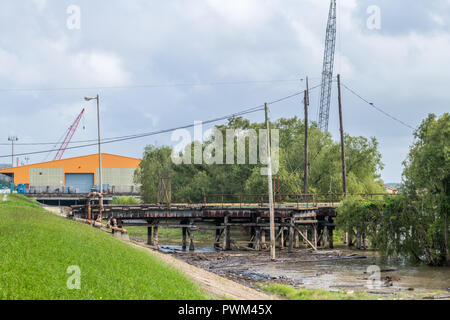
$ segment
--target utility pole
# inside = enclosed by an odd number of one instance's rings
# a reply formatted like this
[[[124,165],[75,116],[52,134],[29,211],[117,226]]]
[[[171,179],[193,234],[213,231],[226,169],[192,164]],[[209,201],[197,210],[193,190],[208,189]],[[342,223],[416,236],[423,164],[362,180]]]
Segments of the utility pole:
[[[11,161],[11,166],[14,167],[14,142],[18,141],[18,137],[14,136],[9,136],[8,139],[8,141],[11,141],[12,148],[11,159],[12,163]]]
[[[267,141],[266,145],[267,149],[268,175],[268,184],[269,202],[270,224],[270,257],[273,262],[276,259],[275,252],[275,233],[274,210],[273,197],[272,174],[271,152],[270,137],[270,125],[268,112],[268,105],[269,104],[265,103],[265,115],[267,135]]]
[[[341,87],[341,81],[340,74],[337,75],[338,85],[338,92],[339,112],[340,126],[341,146],[342,164],[343,186],[343,192],[345,197],[347,195],[347,191],[346,174],[347,174],[346,169],[345,148],[344,139],[343,118],[342,106]]]
[[[308,149],[309,147],[308,143],[309,129],[308,109],[309,103],[309,88],[308,77],[306,77],[306,90],[304,93],[304,101],[305,123],[305,157],[304,178],[304,192],[306,200],[307,200],[308,190],[308,181],[309,173],[308,175],[309,167],[309,153]]]
[[[98,131],[98,144],[99,164],[99,178],[100,190],[100,194],[103,194],[102,172],[102,163],[101,146],[100,127],[100,114],[99,107],[100,109],[99,102],[99,97],[98,93],[96,97],[97,105],[97,111]],[[102,211],[103,203],[103,199],[101,196],[100,201],[100,207]]]
[[[85,98],[86,101],[96,100],[97,102],[97,112],[98,132],[98,149],[99,169],[99,191],[101,195],[103,193],[102,172],[102,166],[101,147],[100,126],[99,96],[97,93],[97,96],[92,98],[86,97]],[[100,204],[100,209],[102,212],[103,208],[103,199],[101,196],[99,200]]]

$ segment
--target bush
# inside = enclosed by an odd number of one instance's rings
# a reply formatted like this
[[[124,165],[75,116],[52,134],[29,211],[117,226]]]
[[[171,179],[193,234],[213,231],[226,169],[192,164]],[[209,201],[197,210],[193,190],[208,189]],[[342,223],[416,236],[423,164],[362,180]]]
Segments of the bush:
[[[121,204],[125,205],[132,204],[139,204],[139,200],[134,197],[130,196],[129,197],[125,196],[115,197],[111,202],[111,204]]]

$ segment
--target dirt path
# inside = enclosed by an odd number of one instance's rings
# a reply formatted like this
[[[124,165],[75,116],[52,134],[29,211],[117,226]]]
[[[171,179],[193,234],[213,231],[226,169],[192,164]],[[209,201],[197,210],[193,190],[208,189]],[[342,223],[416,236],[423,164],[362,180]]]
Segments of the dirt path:
[[[194,266],[173,257],[167,254],[161,253],[146,246],[135,242],[129,242],[132,246],[145,249],[150,254],[159,258],[159,259],[172,266],[181,272],[187,277],[199,284],[201,288],[208,294],[218,299],[249,300],[273,300],[277,298],[263,293],[228,279],[222,277],[210,272]]]

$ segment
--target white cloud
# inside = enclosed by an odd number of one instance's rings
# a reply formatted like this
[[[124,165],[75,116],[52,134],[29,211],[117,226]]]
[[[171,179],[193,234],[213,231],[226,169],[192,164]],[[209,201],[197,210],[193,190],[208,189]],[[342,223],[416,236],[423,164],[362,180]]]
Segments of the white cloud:
[[[131,1],[112,0],[108,3],[93,1],[81,2],[82,22],[79,32],[66,29],[66,2],[34,0],[34,5],[28,6],[18,1],[3,2],[0,6],[0,83],[2,88],[33,87],[37,88],[118,86],[137,84],[283,79],[309,75],[313,86],[320,81],[326,22],[330,1],[304,0],[271,0]],[[344,82],[406,122],[417,125],[427,112],[440,112],[447,109],[450,98],[446,85],[450,82],[448,58],[450,47],[447,7],[438,7],[441,2],[379,1],[382,8],[382,30],[372,31],[366,29],[366,7],[371,1],[347,0],[338,2],[338,33],[336,50],[335,71],[341,73]],[[167,128],[238,111],[241,106],[252,107],[272,98],[276,99],[300,90],[302,85],[294,83],[239,86],[217,86],[116,90],[102,90],[102,129],[106,137],[150,131],[149,127]],[[83,95],[97,94],[96,90],[25,93],[15,92],[3,94],[1,104],[18,107],[6,110],[2,116],[6,121],[0,136],[15,128],[21,138],[32,137],[37,140],[55,140],[81,109]],[[386,157],[386,180],[399,181],[399,165],[406,155],[402,148],[412,133],[381,115],[344,90],[346,132],[376,136]],[[273,117],[302,115],[301,102],[293,99],[272,110]],[[120,147],[139,156],[145,143],[154,143],[150,141],[131,142]],[[89,109],[86,120],[95,138],[95,110]],[[331,128],[337,127],[336,109],[331,109]],[[53,123],[51,130],[44,127],[50,118]],[[22,119],[23,110],[30,114],[27,120]],[[253,120],[261,120],[261,115],[255,114]],[[391,151],[402,150],[394,155]]]
[[[35,5],[40,13],[41,12],[45,9],[45,8],[47,5],[47,0],[32,0],[32,1]]]
[[[438,14],[433,12],[429,12],[429,16],[433,22],[434,21],[437,25],[441,26],[445,26],[445,22],[443,17],[442,16]]]
[[[124,70],[122,60],[115,53],[107,53],[99,51],[84,51],[72,52],[68,44],[68,40],[64,38],[58,41],[46,40],[40,41],[40,47],[33,47],[32,52],[25,50],[24,52],[12,53],[0,48],[0,63],[5,67],[0,70],[0,77],[11,82],[13,86],[56,87],[99,86],[106,86],[123,85],[129,83],[130,79],[129,73]]]

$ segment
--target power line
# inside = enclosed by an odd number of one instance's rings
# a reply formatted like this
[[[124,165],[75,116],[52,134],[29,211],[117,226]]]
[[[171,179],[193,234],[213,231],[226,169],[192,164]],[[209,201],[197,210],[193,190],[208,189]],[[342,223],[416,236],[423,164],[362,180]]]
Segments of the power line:
[[[369,105],[376,110],[380,112],[386,116],[399,123],[406,127],[411,128],[409,129],[415,130],[415,128],[401,120],[391,115],[385,111],[378,107],[373,103],[364,98],[353,90],[348,87],[344,84],[342,84],[343,87],[360,99]]]
[[[30,142],[28,143],[17,143],[14,145],[27,146],[41,146],[50,145],[54,146],[60,144],[60,142]],[[273,101],[267,104],[271,105],[288,100],[292,98],[300,95],[304,93],[302,91],[293,94]],[[82,144],[86,143],[97,142],[97,139],[87,139],[89,140],[71,141],[70,143],[71,145],[78,144]],[[106,138],[103,138],[102,141],[107,141],[119,139],[127,137],[132,137],[136,136],[136,134],[134,135],[122,136]],[[311,91],[320,87],[322,85],[318,84],[320,85],[313,86],[310,90]],[[0,143],[0,146],[8,146],[11,144],[5,143]],[[265,105],[261,105],[257,107],[259,107],[263,108],[264,106]],[[66,133],[68,130],[67,128]]]
[[[254,80],[232,81],[201,82],[197,83],[175,83],[157,84],[153,84],[114,86],[103,86],[81,87],[64,87],[42,88],[0,88],[0,92],[17,92],[36,91],[40,92],[51,91],[92,90],[111,89],[130,89],[153,88],[176,87],[185,87],[208,86],[214,86],[237,85],[255,84],[274,83],[281,83],[298,82],[304,79],[277,79],[275,80]]]
[[[192,128],[196,124],[191,124],[183,126],[146,133],[138,134],[119,137],[113,138],[105,139],[100,142],[102,144],[107,144],[142,138],[146,137],[175,131],[175,130]],[[202,124],[208,124],[228,119],[235,117],[257,112],[264,110],[264,105],[260,105],[255,107],[246,109],[236,113],[229,115],[204,121],[203,120]],[[51,150],[47,150],[15,154],[15,156],[21,156],[39,154],[57,151],[57,149],[53,149]],[[76,149],[89,147],[98,145],[98,141],[94,143],[74,146],[65,148],[67,150]],[[288,99],[299,95],[302,92],[299,92],[288,96],[268,103],[268,105],[272,105]],[[4,158],[11,157],[11,155],[4,155],[0,157],[0,158]]]

